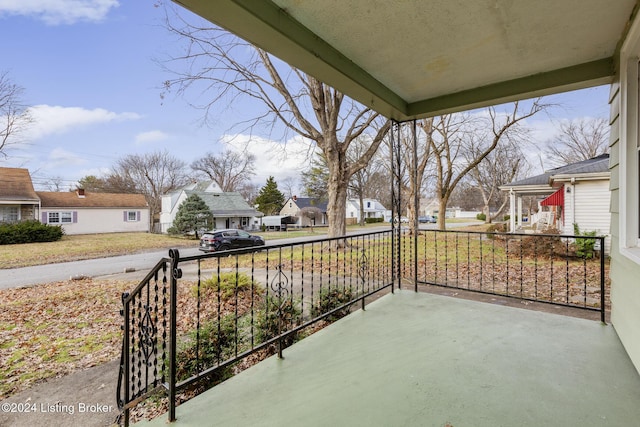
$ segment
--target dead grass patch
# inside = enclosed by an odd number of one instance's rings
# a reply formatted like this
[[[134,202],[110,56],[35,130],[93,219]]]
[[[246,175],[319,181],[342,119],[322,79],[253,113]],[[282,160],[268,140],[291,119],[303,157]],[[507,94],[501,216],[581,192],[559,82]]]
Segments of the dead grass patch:
[[[95,234],[64,236],[60,241],[54,242],[7,245],[0,246],[0,267],[5,268],[14,268],[112,256],[123,255],[157,249],[167,249],[173,247],[193,247],[197,244],[194,239],[147,233],[110,233],[108,234]]]

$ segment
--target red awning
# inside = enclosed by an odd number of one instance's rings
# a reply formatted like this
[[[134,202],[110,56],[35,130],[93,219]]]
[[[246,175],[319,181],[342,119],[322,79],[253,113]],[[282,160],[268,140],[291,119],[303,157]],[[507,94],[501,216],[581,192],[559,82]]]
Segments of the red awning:
[[[539,203],[542,206],[562,206],[563,208],[564,202],[564,187],[562,187]]]

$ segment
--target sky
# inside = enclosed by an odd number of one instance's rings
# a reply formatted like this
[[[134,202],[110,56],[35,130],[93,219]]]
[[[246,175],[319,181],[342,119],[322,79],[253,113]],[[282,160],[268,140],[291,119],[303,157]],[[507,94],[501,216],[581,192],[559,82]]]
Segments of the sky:
[[[288,178],[297,179],[308,163],[306,145],[300,140],[270,141],[269,136],[234,134],[231,130],[240,120],[234,111],[255,111],[255,104],[239,105],[219,111],[219,118],[211,125],[202,125],[202,112],[189,105],[188,99],[171,96],[161,99],[162,82],[173,77],[157,62],[180,49],[181,45],[162,25],[165,10],[153,1],[90,0],[0,0],[0,73],[7,72],[12,82],[24,88],[23,99],[31,108],[35,122],[24,136],[24,142],[11,148],[6,159],[0,158],[0,166],[29,168],[36,189],[45,190],[52,179],[60,182],[63,190],[74,188],[77,180],[88,175],[102,176],[120,158],[132,154],[143,154],[165,149],[188,164],[208,152],[218,153],[225,149],[240,151],[247,149],[257,156],[255,183],[261,187],[271,174],[279,181]],[[526,122],[532,130],[533,147],[541,146],[556,133],[559,121],[586,117],[608,117],[607,99],[610,88],[606,86],[546,97],[545,101],[557,105],[546,114],[537,116]],[[273,146],[285,142],[288,148],[286,160]]]

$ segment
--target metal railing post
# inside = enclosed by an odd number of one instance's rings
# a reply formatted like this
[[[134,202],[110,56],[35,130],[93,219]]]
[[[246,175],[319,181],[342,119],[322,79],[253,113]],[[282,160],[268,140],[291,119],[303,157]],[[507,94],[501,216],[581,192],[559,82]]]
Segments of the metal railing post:
[[[600,254],[600,283],[601,303],[600,301],[601,307],[601,322],[606,324],[605,317],[606,312],[605,301],[605,237],[599,237],[600,249],[601,247]]]
[[[123,293],[121,298],[123,307],[122,312],[124,318],[123,333],[123,347],[121,357],[120,376],[119,380],[123,382],[118,385],[123,387],[122,391],[124,394],[122,402],[118,402],[124,409],[123,418],[124,416],[124,426],[129,427],[129,421],[130,411],[127,405],[129,402],[130,379],[129,375],[130,365],[130,349],[129,342],[130,338],[129,315],[129,304],[127,300],[129,295],[127,292]],[[120,392],[120,387],[118,387],[118,395]],[[122,396],[118,396],[119,399]]]
[[[418,247],[419,225],[418,218],[420,214],[419,209],[420,209],[420,205],[417,174],[418,166],[417,141],[417,136],[416,121],[414,118],[412,127],[413,133],[413,149],[412,158],[413,164],[411,180],[412,178],[412,185],[414,189],[414,215],[412,227],[414,231],[413,252],[414,250],[413,263],[414,287],[414,291],[418,293]]]
[[[169,249],[169,255],[171,259],[170,301],[170,329],[169,333],[170,337],[169,350],[169,410],[168,419],[171,423],[176,420],[176,389],[177,335],[177,280],[182,277],[182,272],[178,267],[180,257],[178,249]]]

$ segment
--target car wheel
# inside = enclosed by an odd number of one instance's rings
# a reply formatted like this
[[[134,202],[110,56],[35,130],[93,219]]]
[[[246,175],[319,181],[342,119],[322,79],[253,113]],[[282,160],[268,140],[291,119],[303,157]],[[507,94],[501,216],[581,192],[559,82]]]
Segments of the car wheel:
[[[230,249],[231,248],[227,245],[222,245],[221,247],[220,245],[219,251],[225,251]]]

